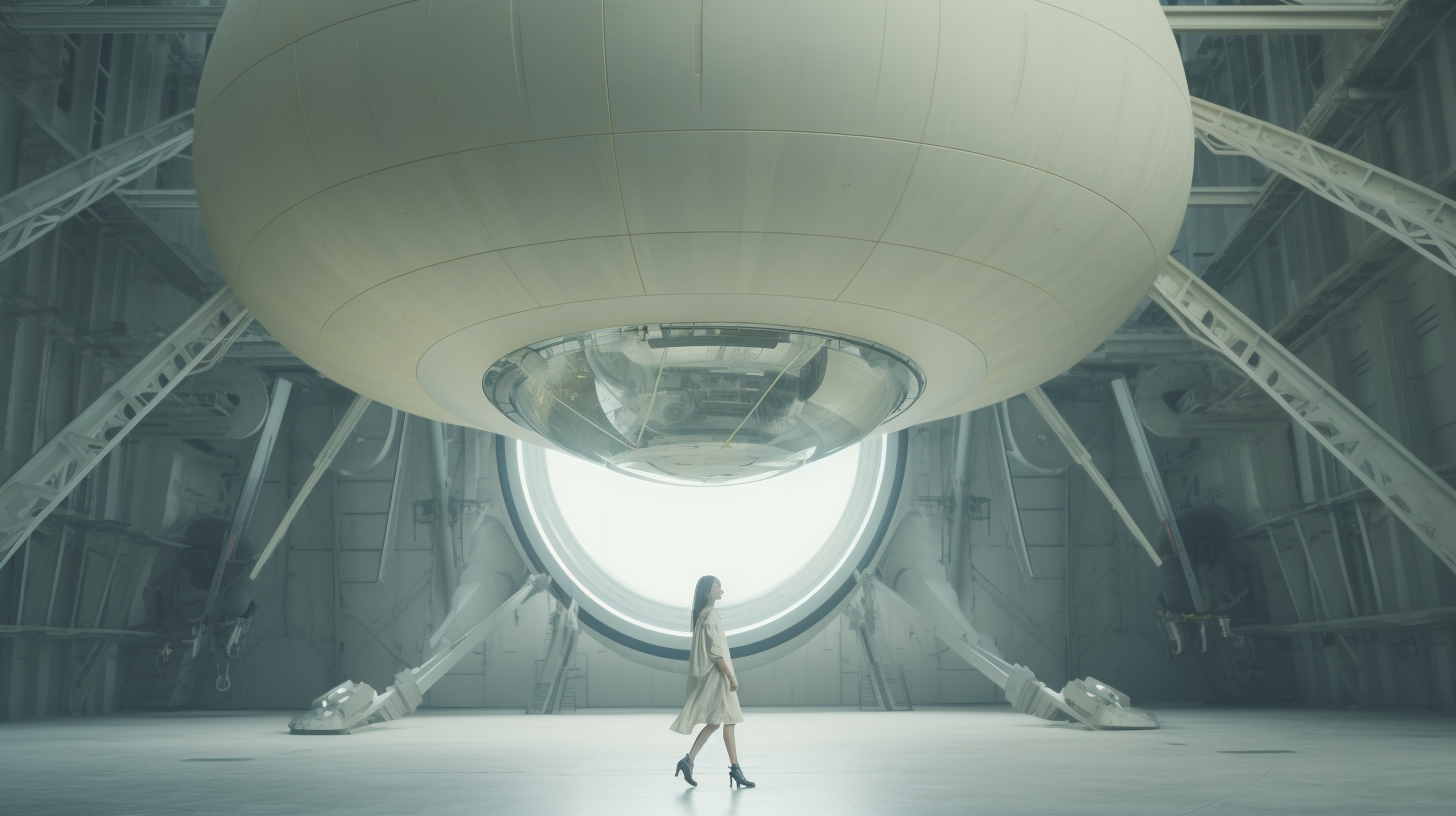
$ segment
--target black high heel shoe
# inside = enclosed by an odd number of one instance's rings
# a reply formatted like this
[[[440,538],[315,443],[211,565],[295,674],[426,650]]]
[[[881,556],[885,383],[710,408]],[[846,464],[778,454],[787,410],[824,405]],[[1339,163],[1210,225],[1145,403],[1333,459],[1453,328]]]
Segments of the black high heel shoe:
[[[745,778],[740,765],[736,763],[731,765],[729,775],[730,779],[729,784],[731,788],[736,783],[739,788],[752,788],[756,787],[756,783],[749,781]]]
[[[698,786],[692,776],[693,763],[689,755],[685,755],[676,765],[675,777],[681,774],[689,785],[695,787]]]

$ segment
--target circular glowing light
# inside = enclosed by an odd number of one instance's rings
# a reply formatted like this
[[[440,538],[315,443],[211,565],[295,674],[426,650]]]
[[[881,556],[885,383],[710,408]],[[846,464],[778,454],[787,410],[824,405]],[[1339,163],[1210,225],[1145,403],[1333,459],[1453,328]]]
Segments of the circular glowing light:
[[[534,570],[550,574],[558,599],[579,603],[580,620],[614,651],[646,665],[682,670],[691,633],[689,602],[693,585],[704,573],[718,577],[726,591],[719,608],[734,655],[758,666],[813,636],[851,598],[860,571],[871,570],[881,550],[904,478],[908,433],[877,436],[773,480],[706,487],[654,482],[623,475],[522,441],[496,447],[504,503],[517,537]]]
[[[855,482],[859,453],[856,446],[768,481],[705,488],[656,483],[625,476],[565,454],[546,452],[547,470],[558,507],[582,549],[610,576],[646,597],[671,606],[687,607],[696,578],[707,573],[717,576],[725,591],[725,603],[740,603],[762,595],[803,569],[829,538],[845,513]]]

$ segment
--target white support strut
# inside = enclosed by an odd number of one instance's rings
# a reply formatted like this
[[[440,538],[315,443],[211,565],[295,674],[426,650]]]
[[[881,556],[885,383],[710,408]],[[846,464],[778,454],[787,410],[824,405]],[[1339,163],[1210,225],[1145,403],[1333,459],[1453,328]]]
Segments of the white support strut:
[[[251,571],[250,579],[256,580],[263,567],[289,528],[294,518],[355,428],[373,400],[358,394],[314,461],[312,471],[300,489]]]
[[[213,33],[218,25],[226,6],[221,4],[196,6],[109,6],[63,5],[54,3],[20,5],[12,3],[7,5],[0,19],[21,32],[68,34],[101,33],[129,34],[146,33]]]
[[[1208,5],[1168,6],[1163,9],[1171,29],[1176,34],[1237,35],[1244,34],[1305,34],[1351,32],[1378,32],[1386,26],[1396,11],[1395,3],[1377,2],[1341,2],[1337,0],[1314,1],[1292,6],[1269,5],[1257,6],[1214,6]]]
[[[445,621],[436,634],[437,638],[448,632],[450,636],[434,654],[418,667],[404,669],[396,674],[395,683],[380,693],[366,683],[343,682],[314,700],[311,711],[293,718],[289,724],[291,734],[348,734],[353,728],[406,717],[421,704],[425,693],[529,599],[548,588],[550,580],[546,574],[536,574],[527,579],[516,592],[492,610],[477,605],[468,612],[469,620]],[[456,613],[462,609],[457,602]]]
[[[1200,99],[1192,99],[1193,121],[1197,138],[1215,154],[1250,156],[1393,236],[1448,271],[1456,275],[1456,202],[1420,185],[1354,157],[1287,130]]]
[[[1452,569],[1456,571],[1456,490],[1336,390],[1185,267],[1169,257],[1150,294],[1187,332],[1221,352],[1329,451]]]
[[[193,143],[193,110],[187,110],[138,133],[125,137],[88,154],[61,168],[0,197],[0,262],[52,230],[61,223],[181,152]]]
[[[1117,513],[1128,530],[1141,545],[1157,566],[1162,566],[1162,560],[1131,516],[1129,512],[1095,465],[1090,455],[1055,406],[1038,385],[1025,393],[1027,397],[1043,416],[1074,460],[1082,467]]]
[[[1016,495],[1014,479],[1010,469],[1010,457],[1007,440],[1005,402],[992,406],[995,417],[995,423],[1000,455],[1000,468],[1008,498],[1008,510],[1012,524],[1008,525],[1012,543],[1016,552],[1018,565],[1027,578],[1035,577],[1029,555],[1019,506]]]
[[[1206,611],[1206,602],[1192,559],[1183,541],[1176,519],[1176,513],[1147,437],[1145,428],[1136,410],[1130,389],[1125,378],[1119,377],[1111,382],[1112,391],[1120,412],[1142,476],[1155,510],[1163,524],[1188,588],[1194,608],[1199,613]]]
[[[251,315],[231,289],[223,289],[201,306],[191,317],[91,404],[0,485],[0,566],[4,565],[28,536],[117,445],[190,373],[211,366],[252,322]]]
[[[1048,687],[1027,667],[1010,663],[994,651],[978,643],[980,637],[966,622],[952,591],[947,595],[931,591],[912,592],[913,600],[901,595],[873,577],[861,580],[874,590],[877,599],[889,600],[923,617],[932,624],[936,638],[975,669],[1002,689],[1008,702],[1018,711],[1047,720],[1075,720],[1094,730],[1153,729],[1161,727],[1156,716],[1132,706],[1127,695],[1091,677],[1070,680],[1060,693]]]

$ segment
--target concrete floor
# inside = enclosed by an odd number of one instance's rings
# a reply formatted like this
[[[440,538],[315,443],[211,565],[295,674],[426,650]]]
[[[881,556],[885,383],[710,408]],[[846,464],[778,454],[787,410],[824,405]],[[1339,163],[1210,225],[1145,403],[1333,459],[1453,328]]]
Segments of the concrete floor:
[[[741,761],[758,790],[728,791],[723,744],[716,738],[698,759],[699,788],[692,790],[670,775],[688,740],[666,730],[674,711],[598,710],[557,717],[527,717],[511,711],[431,710],[345,737],[289,736],[285,724],[293,712],[199,712],[140,714],[0,723],[0,814],[229,814],[611,814],[1201,814],[1452,814],[1456,805],[1456,718],[1441,715],[1289,709],[1157,708],[1165,727],[1159,731],[1094,733],[988,706],[938,708],[905,713],[865,713],[840,709],[757,709],[739,729]]]

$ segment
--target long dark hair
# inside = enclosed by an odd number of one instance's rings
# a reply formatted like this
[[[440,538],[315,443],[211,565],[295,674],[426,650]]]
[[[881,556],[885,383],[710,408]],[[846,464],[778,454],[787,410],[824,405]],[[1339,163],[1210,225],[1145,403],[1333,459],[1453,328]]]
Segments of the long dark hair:
[[[693,593],[692,614],[691,624],[695,631],[702,610],[710,603],[709,595],[714,584],[718,583],[718,579],[711,575],[703,575],[697,582]]]

